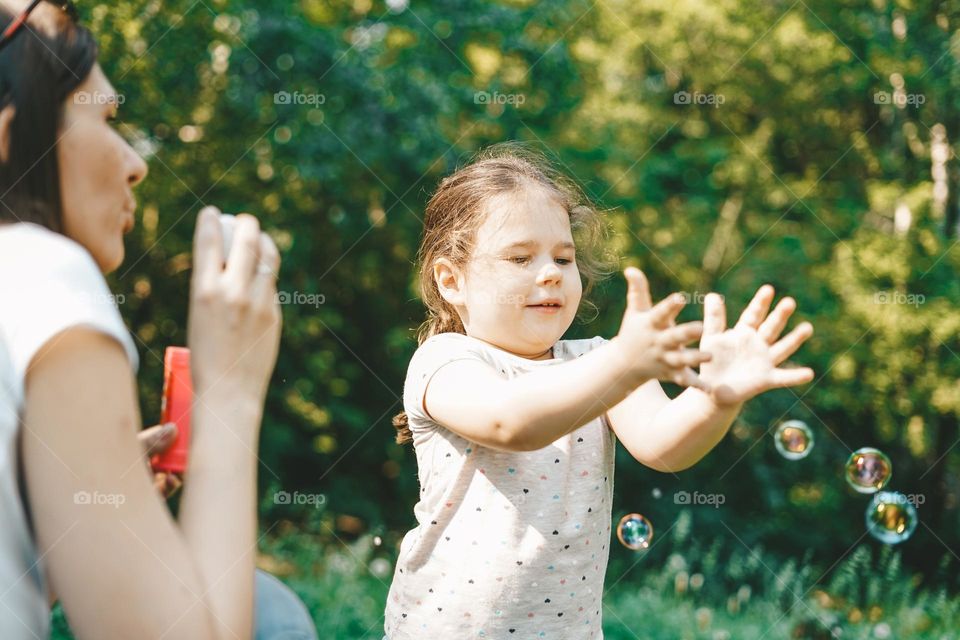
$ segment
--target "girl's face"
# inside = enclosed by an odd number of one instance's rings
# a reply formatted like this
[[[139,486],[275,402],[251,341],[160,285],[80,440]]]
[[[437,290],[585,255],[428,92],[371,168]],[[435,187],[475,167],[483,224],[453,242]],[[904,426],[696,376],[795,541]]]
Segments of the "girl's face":
[[[84,246],[91,254],[102,272],[108,273],[118,268],[124,257],[123,235],[133,229],[136,204],[132,189],[146,176],[147,168],[143,160],[109,122],[116,115],[117,95],[99,66],[95,65],[88,77],[66,99],[63,122],[57,148],[60,175],[64,234]]]
[[[471,258],[463,270],[442,259],[434,270],[441,293],[458,310],[467,334],[518,355],[533,359],[552,358],[551,349],[573,323],[582,295],[582,284],[575,260],[575,250],[568,213],[553,196],[543,189],[530,187],[520,193],[494,198],[488,203],[484,222],[478,230]]]

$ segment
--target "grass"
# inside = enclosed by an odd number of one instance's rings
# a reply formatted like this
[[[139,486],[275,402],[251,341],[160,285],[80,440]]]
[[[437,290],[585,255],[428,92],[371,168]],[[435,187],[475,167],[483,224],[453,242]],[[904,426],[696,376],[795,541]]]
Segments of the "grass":
[[[775,558],[759,549],[726,551],[719,541],[707,546],[683,534],[659,542],[643,558],[616,547],[611,557],[604,603],[604,632],[606,640],[752,640],[767,638],[873,640],[909,638],[913,640],[944,640],[956,638],[960,623],[960,597],[943,589],[919,589],[916,577],[906,575],[893,548],[866,544],[855,549],[826,576],[806,558]],[[392,575],[396,540],[386,536],[383,544],[372,532],[344,541],[336,522],[319,514],[298,524],[281,520],[261,539],[260,567],[278,575],[299,594],[313,614],[321,638],[341,640],[382,640],[383,608]],[[54,640],[72,638],[61,612],[54,611]],[[680,514],[688,523],[678,529],[689,531],[689,514]]]

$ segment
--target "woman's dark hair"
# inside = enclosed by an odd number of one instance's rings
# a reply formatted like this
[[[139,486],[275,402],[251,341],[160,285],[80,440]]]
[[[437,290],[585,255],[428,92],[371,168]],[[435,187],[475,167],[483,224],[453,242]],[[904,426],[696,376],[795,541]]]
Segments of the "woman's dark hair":
[[[488,201],[498,196],[520,193],[529,189],[541,189],[555,199],[568,214],[576,247],[576,262],[583,288],[581,307],[597,311],[596,307],[587,297],[597,282],[609,274],[614,262],[606,247],[607,228],[601,213],[575,182],[562,173],[542,154],[520,143],[508,142],[494,145],[479,152],[469,164],[443,179],[426,206],[423,236],[418,255],[419,284],[422,299],[427,309],[427,318],[420,328],[418,339],[420,344],[432,336],[447,332],[464,333],[464,328],[456,311],[441,295],[432,274],[434,264],[438,258],[445,258],[463,267],[472,256],[477,230],[486,218]],[[412,441],[407,414],[401,411],[393,420],[398,445]]]
[[[92,35],[87,29],[76,24],[61,8],[49,3],[41,3],[24,26],[0,53],[0,111],[11,104],[15,111],[9,126],[7,155],[0,163],[0,224],[11,222],[34,222],[58,232],[62,231],[62,206],[58,157],[56,147],[66,99],[88,76],[96,63],[97,47]],[[0,30],[6,28],[14,18],[5,7],[0,7]]]

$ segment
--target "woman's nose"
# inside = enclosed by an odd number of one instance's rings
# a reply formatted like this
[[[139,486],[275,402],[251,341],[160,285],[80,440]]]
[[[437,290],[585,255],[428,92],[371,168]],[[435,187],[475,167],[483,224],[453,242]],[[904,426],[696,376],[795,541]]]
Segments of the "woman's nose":
[[[132,147],[128,145],[128,156],[129,162],[128,177],[128,181],[132,188],[136,186],[147,176],[148,168],[145,161]]]

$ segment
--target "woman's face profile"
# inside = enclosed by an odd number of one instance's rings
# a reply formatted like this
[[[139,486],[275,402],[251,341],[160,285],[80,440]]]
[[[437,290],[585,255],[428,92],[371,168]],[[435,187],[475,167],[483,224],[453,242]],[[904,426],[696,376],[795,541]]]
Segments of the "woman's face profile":
[[[146,175],[147,167],[145,162],[116,130],[110,121],[116,116],[119,98],[98,64],[94,66],[88,77],[66,98],[57,146],[62,198],[62,226],[64,234],[84,246],[91,254],[102,272],[108,273],[117,269],[124,259],[123,235],[133,229],[136,204],[133,189]]]

